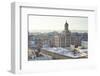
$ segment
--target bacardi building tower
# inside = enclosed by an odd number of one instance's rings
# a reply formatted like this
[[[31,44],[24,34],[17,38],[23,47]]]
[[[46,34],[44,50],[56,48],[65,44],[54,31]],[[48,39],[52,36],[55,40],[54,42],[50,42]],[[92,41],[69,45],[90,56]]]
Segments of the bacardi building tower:
[[[68,24],[66,20],[65,27],[65,28],[63,32],[54,36],[53,39],[54,37],[53,41],[54,39],[53,44],[54,46],[59,47],[64,47],[62,48],[70,47],[71,41],[71,34],[68,28]]]
[[[71,34],[68,28],[69,25],[68,24],[66,20],[65,27],[65,47],[70,47],[71,39]]]

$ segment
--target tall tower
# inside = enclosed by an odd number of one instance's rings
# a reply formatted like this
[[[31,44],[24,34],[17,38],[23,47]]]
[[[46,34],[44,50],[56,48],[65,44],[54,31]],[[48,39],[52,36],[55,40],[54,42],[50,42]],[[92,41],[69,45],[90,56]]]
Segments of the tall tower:
[[[71,34],[68,28],[69,25],[68,24],[66,20],[65,27],[65,47],[70,47],[71,39]]]

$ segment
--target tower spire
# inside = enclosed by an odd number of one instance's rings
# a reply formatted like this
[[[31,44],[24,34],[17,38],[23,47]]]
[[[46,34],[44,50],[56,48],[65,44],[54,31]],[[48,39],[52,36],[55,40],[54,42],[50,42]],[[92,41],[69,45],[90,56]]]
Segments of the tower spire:
[[[65,31],[68,31],[68,24],[66,19],[65,27]]]

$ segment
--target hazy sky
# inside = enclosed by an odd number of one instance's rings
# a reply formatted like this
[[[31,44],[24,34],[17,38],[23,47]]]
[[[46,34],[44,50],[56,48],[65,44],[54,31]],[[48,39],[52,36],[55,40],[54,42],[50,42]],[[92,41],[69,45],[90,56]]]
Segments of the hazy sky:
[[[63,31],[64,30],[64,26],[66,21],[66,19],[69,25],[69,30],[88,30],[88,18],[84,17],[61,17],[47,16],[37,16],[31,15],[33,16],[29,16],[29,32],[42,32],[57,31]]]

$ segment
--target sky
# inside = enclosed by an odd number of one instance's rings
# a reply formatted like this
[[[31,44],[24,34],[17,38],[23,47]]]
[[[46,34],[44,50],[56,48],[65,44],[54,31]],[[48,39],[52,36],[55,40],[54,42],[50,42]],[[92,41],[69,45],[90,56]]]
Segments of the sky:
[[[87,31],[88,29],[88,18],[86,17],[62,17],[48,16],[40,16],[30,15],[29,18],[29,23],[28,28],[29,26],[29,32],[47,32],[58,31],[59,32],[64,30],[64,26],[66,21],[68,22],[69,26],[69,30],[72,31],[74,30],[79,31],[77,30],[85,31],[83,30]]]

